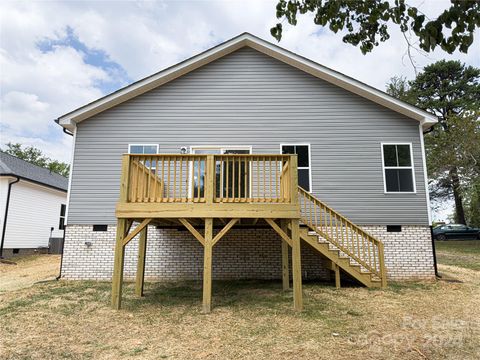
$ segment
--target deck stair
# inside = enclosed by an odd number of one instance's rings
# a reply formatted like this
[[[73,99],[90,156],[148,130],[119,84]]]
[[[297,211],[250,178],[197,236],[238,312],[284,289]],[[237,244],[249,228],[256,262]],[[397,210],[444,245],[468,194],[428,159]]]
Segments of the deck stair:
[[[332,266],[331,270],[335,271],[337,287],[340,285],[340,269],[367,287],[386,287],[386,273],[384,263],[384,252],[383,243],[369,234],[324,203],[300,187],[298,189],[299,203],[301,211],[301,221],[303,225],[300,229],[300,238],[331,261]]]

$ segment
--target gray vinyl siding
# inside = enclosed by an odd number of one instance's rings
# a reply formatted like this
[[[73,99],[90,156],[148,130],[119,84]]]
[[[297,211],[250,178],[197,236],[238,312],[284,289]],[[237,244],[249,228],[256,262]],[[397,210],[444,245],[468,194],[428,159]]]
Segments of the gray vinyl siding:
[[[357,223],[362,225],[377,224],[427,225],[428,219],[419,130],[419,123],[370,101],[312,76],[249,48],[244,48],[184,76],[79,123],[77,129],[68,220],[68,224],[115,224],[114,209],[118,198],[121,163],[121,154],[127,152],[129,143],[160,144],[159,153],[180,153],[180,147],[196,145],[251,145],[254,153],[279,153],[281,143],[310,143],[312,152],[312,188],[315,195]],[[384,194],[380,142],[412,142],[417,194]]]

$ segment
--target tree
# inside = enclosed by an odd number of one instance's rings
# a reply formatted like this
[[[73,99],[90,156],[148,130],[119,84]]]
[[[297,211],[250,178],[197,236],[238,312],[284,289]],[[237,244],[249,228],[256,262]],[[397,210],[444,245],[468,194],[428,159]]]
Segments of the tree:
[[[335,33],[339,31],[344,31],[343,41],[356,46],[360,45],[360,49],[364,55],[383,42],[390,38],[389,27],[397,25],[402,33],[412,32],[419,38],[419,47],[426,52],[433,51],[437,46],[449,53],[453,53],[457,48],[462,52],[466,53],[473,42],[475,29],[480,26],[480,0],[451,0],[451,6],[443,11],[437,18],[431,20],[417,8],[406,4],[405,0],[395,0],[394,2],[385,0],[365,0],[361,1],[343,0],[279,0],[276,6],[276,18],[286,20],[290,25],[297,25],[297,14],[314,13],[313,20],[315,24],[328,28]],[[281,41],[283,29],[281,21],[270,30],[273,37]]]
[[[425,137],[428,173],[431,178],[431,197],[441,199],[453,195],[455,203],[455,222],[466,224],[466,218],[471,219],[479,216],[480,209],[475,204],[478,188],[477,182],[480,177],[480,113],[480,69],[462,64],[458,61],[448,61],[442,60],[428,66],[413,80],[408,82],[402,78],[393,78],[387,86],[388,93],[433,113],[438,116],[439,122]]]
[[[0,149],[4,152],[36,165],[41,167],[46,168],[53,172],[57,173],[63,176],[68,177],[69,173],[69,165],[66,163],[60,162],[56,160],[53,160],[45,156],[41,150],[32,146],[28,146],[24,147],[21,143],[6,143],[6,149]]]

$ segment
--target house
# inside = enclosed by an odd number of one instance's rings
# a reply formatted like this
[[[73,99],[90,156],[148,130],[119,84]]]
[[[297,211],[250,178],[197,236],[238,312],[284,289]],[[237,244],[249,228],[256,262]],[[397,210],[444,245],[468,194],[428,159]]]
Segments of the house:
[[[301,279],[334,278],[338,287],[341,276],[350,277],[367,286],[385,286],[387,278],[393,280],[434,278],[423,132],[437,122],[436,117],[353,79],[249,34],[245,33],[178,64],[146,78],[60,117],[57,122],[75,136],[62,276],[72,279],[113,279],[112,305],[119,307],[123,276],[137,279],[137,294],[142,295],[144,278],[155,280],[204,279],[204,311],[210,310],[211,280],[239,278],[282,279],[285,289],[293,276],[295,307],[301,309]]]
[[[54,237],[63,238],[64,224],[67,199],[68,179],[60,175],[6,153],[0,151],[0,228],[2,232],[0,247],[0,255],[5,257],[20,254],[27,254],[49,247],[49,238]]]

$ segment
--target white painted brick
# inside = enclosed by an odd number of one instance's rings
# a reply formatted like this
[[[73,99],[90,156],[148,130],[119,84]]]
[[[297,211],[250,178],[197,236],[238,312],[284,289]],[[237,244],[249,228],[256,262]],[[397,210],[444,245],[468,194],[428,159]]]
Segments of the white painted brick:
[[[281,279],[281,243],[278,235],[269,229],[236,229],[230,231],[213,249],[213,279]],[[157,229],[149,226],[145,275],[147,280],[164,280],[201,279],[203,271],[203,248],[187,231],[179,231],[175,229]],[[112,276],[116,226],[109,226],[107,232],[92,232],[92,225],[69,225],[66,230],[62,275],[68,279],[82,279],[109,280]],[[402,226],[402,232],[386,233],[386,226],[363,226],[364,230],[383,241],[385,246],[385,260],[389,279],[400,280],[434,278],[433,261],[429,228],[420,226]],[[322,257],[306,244],[302,244],[302,273],[305,279],[329,279],[330,273],[324,267]],[[131,279],[135,276],[138,244],[137,239],[133,239],[126,247],[125,262],[125,279]],[[87,241],[93,243],[89,249],[85,244]]]

